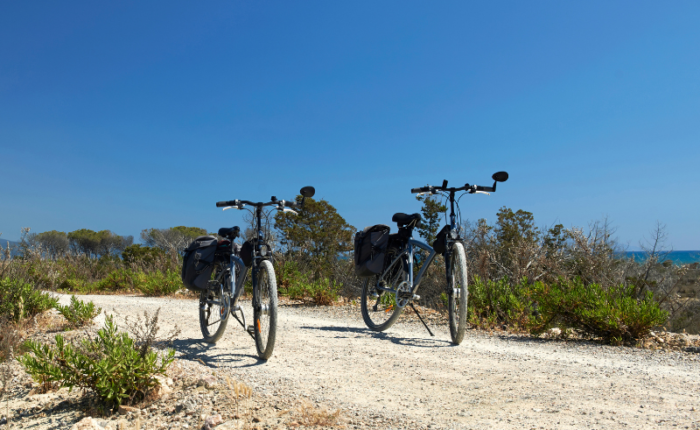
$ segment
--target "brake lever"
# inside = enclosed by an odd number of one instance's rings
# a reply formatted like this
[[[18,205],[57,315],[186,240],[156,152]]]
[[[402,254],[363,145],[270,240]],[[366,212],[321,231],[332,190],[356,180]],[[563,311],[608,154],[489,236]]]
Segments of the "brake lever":
[[[290,212],[296,215],[299,215],[297,214],[299,213],[294,210],[290,208],[286,207],[282,208],[282,211],[285,212]]]

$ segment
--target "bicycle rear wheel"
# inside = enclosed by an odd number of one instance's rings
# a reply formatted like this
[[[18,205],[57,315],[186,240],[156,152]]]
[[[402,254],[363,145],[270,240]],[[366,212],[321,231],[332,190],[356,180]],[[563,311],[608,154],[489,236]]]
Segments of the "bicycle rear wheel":
[[[199,314],[200,328],[205,342],[210,343],[216,343],[222,336],[227,326],[230,309],[230,295],[228,285],[231,276],[225,275],[220,284],[213,289],[200,291]]]
[[[253,304],[254,310],[254,331],[257,351],[260,358],[266,361],[271,356],[274,348],[276,336],[277,314],[278,298],[276,281],[274,269],[270,261],[265,260],[261,264],[254,287],[254,297],[256,297],[258,302]]]
[[[466,258],[464,248],[462,244],[457,242],[452,247],[449,267],[452,272],[447,274],[449,305],[449,325],[452,342],[457,345],[461,343],[464,337],[467,323],[467,304],[468,294],[467,273]]]
[[[395,293],[381,290],[378,284],[381,275],[377,275],[373,277],[367,278],[363,286],[361,298],[361,311],[364,321],[368,328],[374,331],[385,331],[395,323],[403,311],[403,307],[397,307]],[[408,274],[404,271],[403,264],[399,263],[392,268],[392,273],[385,274],[385,283],[380,287],[396,290],[402,283],[408,281]],[[387,257],[388,261],[392,261],[395,253],[390,252]]]

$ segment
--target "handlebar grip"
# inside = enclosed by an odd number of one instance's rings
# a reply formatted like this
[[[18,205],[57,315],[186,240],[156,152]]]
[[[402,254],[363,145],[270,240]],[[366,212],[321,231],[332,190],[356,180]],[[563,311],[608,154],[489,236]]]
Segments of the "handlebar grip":
[[[220,207],[233,206],[236,204],[236,201],[234,200],[230,201],[222,201],[216,202],[216,207]]]
[[[427,187],[423,187],[415,188],[411,189],[411,193],[418,193],[425,192],[429,191],[430,187],[426,186]]]
[[[295,201],[291,201],[285,200],[285,207],[297,207],[300,205]]]

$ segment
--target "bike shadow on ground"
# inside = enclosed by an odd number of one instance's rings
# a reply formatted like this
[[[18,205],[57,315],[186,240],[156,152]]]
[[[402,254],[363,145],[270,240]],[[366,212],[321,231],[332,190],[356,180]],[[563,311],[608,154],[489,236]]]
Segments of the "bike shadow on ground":
[[[176,358],[189,361],[197,361],[209,367],[217,368],[222,366],[243,368],[257,366],[266,362],[255,355],[231,352],[224,349],[213,344],[207,343],[200,339],[179,339],[172,342],[173,349],[182,354]]]
[[[384,332],[377,332],[364,328],[348,327],[326,326],[317,327],[311,326],[302,326],[301,329],[308,330],[315,330],[328,331],[342,333],[350,333],[363,334],[376,339],[388,340],[393,343],[400,345],[417,347],[421,348],[450,347],[456,346],[450,342],[442,339],[413,337],[404,337]],[[336,335],[335,338],[347,338],[347,336]]]

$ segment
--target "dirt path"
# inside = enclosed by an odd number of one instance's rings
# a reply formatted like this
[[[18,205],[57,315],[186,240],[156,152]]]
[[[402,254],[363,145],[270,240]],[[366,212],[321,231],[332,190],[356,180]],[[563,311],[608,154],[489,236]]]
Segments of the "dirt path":
[[[233,320],[217,346],[201,342],[195,301],[121,296],[82,296],[120,317],[161,308],[161,324],[164,329],[177,323],[183,333],[175,343],[181,359],[202,361],[247,382],[264,395],[306,397],[317,403],[342,408],[348,427],[405,428],[616,428],[700,428],[700,363],[698,354],[640,350],[635,348],[602,346],[590,343],[534,340],[527,337],[490,335],[468,330],[463,345],[450,345],[447,326],[434,326],[436,336],[431,338],[423,327],[401,320],[385,334],[366,330],[357,309],[339,308],[280,307],[278,340],[273,357],[267,363],[257,360],[252,339]]]

